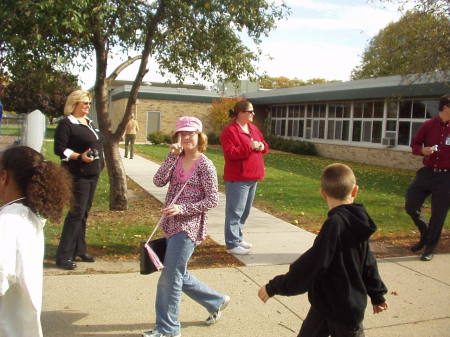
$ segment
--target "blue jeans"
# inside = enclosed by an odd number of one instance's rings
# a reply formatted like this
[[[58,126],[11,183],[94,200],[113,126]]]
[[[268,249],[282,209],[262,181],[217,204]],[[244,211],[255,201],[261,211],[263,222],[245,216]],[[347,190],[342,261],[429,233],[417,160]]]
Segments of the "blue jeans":
[[[257,185],[257,181],[225,181],[226,199],[225,224],[225,242],[228,249],[236,248],[243,239],[243,235],[242,230],[251,209],[255,194]]]
[[[161,273],[157,286],[156,307],[156,323],[155,330],[165,334],[169,334],[176,335],[180,334],[179,309],[181,294],[183,292],[195,301],[205,307],[208,312],[212,313],[218,310],[225,300],[225,296],[210,288],[205,284],[197,279],[187,271],[187,264],[195,248],[195,243],[189,238],[184,231],[168,237],[166,253],[164,261],[164,268]]]

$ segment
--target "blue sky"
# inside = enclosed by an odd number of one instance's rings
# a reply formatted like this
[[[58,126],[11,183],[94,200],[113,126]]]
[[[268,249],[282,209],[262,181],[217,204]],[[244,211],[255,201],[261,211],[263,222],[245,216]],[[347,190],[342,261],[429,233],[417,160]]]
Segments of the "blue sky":
[[[305,80],[312,78],[324,78],[330,80],[349,80],[351,70],[360,63],[360,58],[369,40],[388,24],[399,19],[401,15],[395,6],[388,6],[377,1],[351,0],[286,0],[287,5],[291,8],[292,12],[288,18],[278,23],[277,29],[272,32],[269,37],[263,40],[262,47],[264,55],[270,55],[271,59],[267,56],[263,57],[258,65],[260,71],[264,71],[271,76],[283,76]],[[150,70],[143,81],[167,81],[168,77],[163,78],[155,70],[158,66],[150,61]],[[79,74],[84,88],[92,87],[95,80],[93,70]],[[118,79],[133,80],[138,68],[137,63],[120,74]],[[108,73],[112,72],[117,65],[121,63],[121,55],[116,55],[109,62]],[[186,83],[193,82],[186,78]]]

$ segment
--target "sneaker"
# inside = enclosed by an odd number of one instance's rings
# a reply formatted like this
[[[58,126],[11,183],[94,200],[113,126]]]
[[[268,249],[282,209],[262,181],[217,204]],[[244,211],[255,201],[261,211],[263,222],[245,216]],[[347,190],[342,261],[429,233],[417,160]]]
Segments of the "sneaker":
[[[245,255],[249,254],[250,250],[242,247],[240,246],[238,246],[231,249],[228,249],[227,252],[232,254],[239,255]]]
[[[156,330],[152,330],[152,331],[143,332],[142,337],[181,337],[181,334],[174,335],[170,334],[165,334],[160,332]]]
[[[249,249],[253,247],[253,244],[250,243],[245,241],[241,241],[239,244],[240,247],[247,249]]]
[[[220,319],[222,310],[225,310],[229,303],[231,298],[229,296],[225,296],[224,302],[222,303],[217,311],[211,314],[210,315],[205,321],[206,325],[210,325],[214,324]]]

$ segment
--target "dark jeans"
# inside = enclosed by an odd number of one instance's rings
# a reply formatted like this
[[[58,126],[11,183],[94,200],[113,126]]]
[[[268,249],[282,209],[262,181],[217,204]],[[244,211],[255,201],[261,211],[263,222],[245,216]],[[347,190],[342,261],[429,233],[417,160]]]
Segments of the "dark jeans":
[[[136,137],[136,134],[126,134],[125,137],[125,157],[129,156],[128,155],[128,146],[130,146],[130,158],[133,158],[134,152],[134,145]]]
[[[303,323],[299,333],[297,337],[330,337],[328,336],[337,337],[365,337],[363,328],[362,323],[358,324],[355,326],[351,326],[338,322],[331,320],[327,318],[312,307],[311,307]]]
[[[62,261],[75,258],[75,257],[86,253],[86,245],[85,238],[87,217],[92,204],[99,175],[89,177],[73,177],[73,206],[66,216],[60,241],[56,255],[56,261]]]
[[[421,234],[421,239],[425,244],[427,253],[432,253],[439,241],[441,233],[450,205],[450,171],[444,172],[434,172],[430,167],[423,167],[417,171],[415,179],[408,188],[406,196],[405,207],[406,211],[411,217]],[[425,200],[431,194],[431,216],[428,224],[422,213],[421,208]]]

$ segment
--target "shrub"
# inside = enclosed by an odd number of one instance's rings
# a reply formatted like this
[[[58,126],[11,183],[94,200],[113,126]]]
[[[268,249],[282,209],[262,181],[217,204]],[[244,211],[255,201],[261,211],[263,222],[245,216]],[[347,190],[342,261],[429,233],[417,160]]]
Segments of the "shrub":
[[[207,134],[208,140],[208,144],[213,145],[218,145],[220,144],[220,140],[219,135],[214,132],[211,132]]]
[[[278,136],[271,135],[266,137],[266,140],[269,145],[271,149],[275,149],[292,153],[310,155],[317,155],[317,151],[314,144],[310,142],[288,139],[283,138]]]
[[[152,133],[147,136],[147,140],[154,144],[165,144],[163,143],[170,144],[171,142],[171,136],[163,133],[159,131]]]

